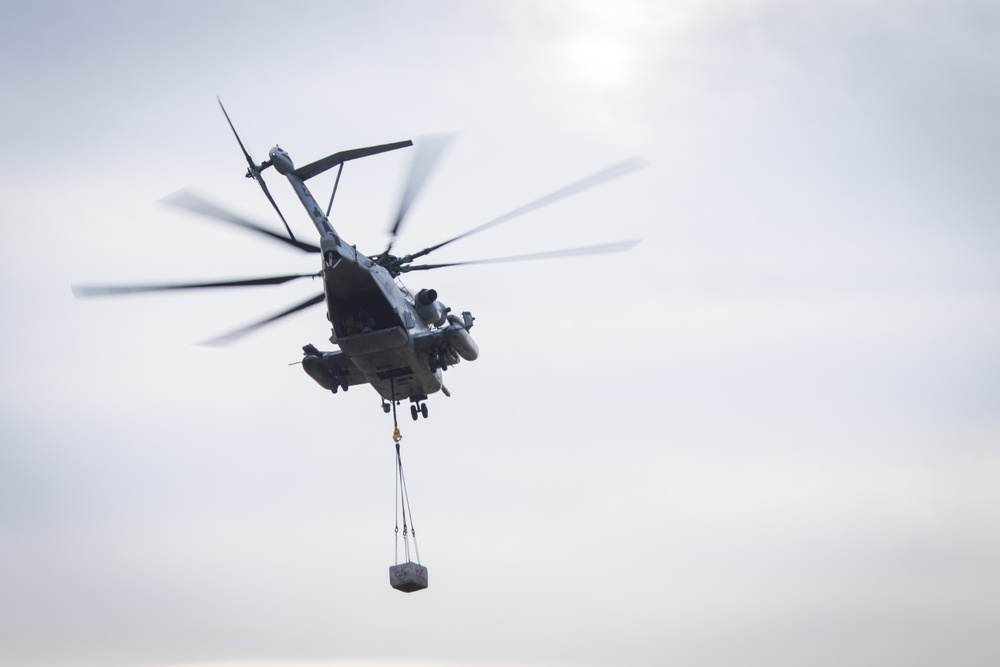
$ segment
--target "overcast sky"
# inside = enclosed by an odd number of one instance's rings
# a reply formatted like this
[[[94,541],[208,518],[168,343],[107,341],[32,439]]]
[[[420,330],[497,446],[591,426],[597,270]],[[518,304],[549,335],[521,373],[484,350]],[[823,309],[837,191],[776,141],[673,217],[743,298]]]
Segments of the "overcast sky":
[[[743,666],[1000,664],[1000,345],[1000,7],[986,0],[838,1],[735,0],[654,1],[74,2],[0,0],[0,222],[0,664],[27,667],[526,665]],[[257,159],[278,142],[300,166],[336,151],[450,131],[460,133],[414,206],[396,249],[410,252],[454,235],[635,154],[653,165],[440,251],[442,262],[643,238],[628,254],[443,270],[405,277],[410,288],[434,287],[452,309],[473,311],[482,358],[446,372],[452,397],[431,396],[429,420],[402,422],[404,462],[430,589],[407,596],[389,588],[387,569],[393,562],[393,428],[370,387],[332,396],[295,366],[306,342],[329,349],[322,310],[307,310],[222,350],[193,345],[303,300],[317,290],[309,281],[253,290],[76,301],[70,285],[236,278],[316,271],[315,258],[155,202],[182,187],[280,231],[280,222],[254,184],[215,100],[218,94]],[[341,234],[369,255],[382,250],[411,156],[402,150],[348,164],[330,218]],[[268,173],[270,188],[300,239],[315,233],[287,184]],[[309,184],[324,201],[333,182],[319,177]]]

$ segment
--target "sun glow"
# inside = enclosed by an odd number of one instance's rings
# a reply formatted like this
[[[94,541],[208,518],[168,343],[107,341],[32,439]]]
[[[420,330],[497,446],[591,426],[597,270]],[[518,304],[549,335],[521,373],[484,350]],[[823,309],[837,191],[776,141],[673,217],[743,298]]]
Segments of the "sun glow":
[[[539,663],[461,662],[422,660],[375,660],[353,659],[339,659],[335,660],[304,661],[284,660],[230,660],[190,663],[178,663],[161,667],[451,667],[475,665],[482,667],[542,667]]]
[[[553,51],[560,74],[564,78],[599,87],[623,86],[631,83],[654,56],[659,42],[664,35],[688,23],[693,12],[684,2],[665,7],[660,3],[643,0],[613,3],[553,0],[543,6],[551,18],[560,26],[561,35],[554,44]]]

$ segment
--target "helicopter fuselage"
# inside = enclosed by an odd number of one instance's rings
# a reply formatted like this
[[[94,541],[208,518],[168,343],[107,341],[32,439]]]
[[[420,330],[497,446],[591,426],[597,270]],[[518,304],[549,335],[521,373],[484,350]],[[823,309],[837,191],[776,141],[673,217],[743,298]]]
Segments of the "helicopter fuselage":
[[[478,348],[468,332],[474,318],[465,312],[462,318],[449,314],[450,309],[437,300],[435,290],[421,290],[415,297],[382,266],[342,240],[302,180],[296,175],[288,154],[276,147],[270,151],[271,163],[287,178],[320,235],[324,299],[332,333],[329,340],[341,349],[322,353],[312,345],[305,346],[303,364],[307,373],[323,387],[334,392],[358,384],[371,384],[383,399],[384,403],[409,399],[417,409],[425,398],[443,389],[442,371],[464,359],[472,361],[478,357]]]

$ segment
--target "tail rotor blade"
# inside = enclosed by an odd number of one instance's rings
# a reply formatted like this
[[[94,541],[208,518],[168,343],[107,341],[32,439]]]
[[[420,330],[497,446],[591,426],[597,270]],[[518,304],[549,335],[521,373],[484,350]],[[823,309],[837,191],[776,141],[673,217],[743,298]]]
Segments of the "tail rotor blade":
[[[265,195],[281,219],[291,239],[296,240],[288,224],[268,189],[263,179],[260,167],[257,166],[245,147],[223,105],[221,98],[217,97],[218,102],[231,129],[244,155],[249,167],[248,173],[250,177],[257,181]]]
[[[245,147],[238,134],[226,110],[225,109],[220,97],[217,96],[217,100],[232,131],[244,155],[252,174],[260,174],[257,166]]]
[[[257,176],[255,180],[257,181],[265,195],[270,202],[285,226],[290,238],[294,241],[295,237],[272,196],[269,191],[261,174],[258,172]]]

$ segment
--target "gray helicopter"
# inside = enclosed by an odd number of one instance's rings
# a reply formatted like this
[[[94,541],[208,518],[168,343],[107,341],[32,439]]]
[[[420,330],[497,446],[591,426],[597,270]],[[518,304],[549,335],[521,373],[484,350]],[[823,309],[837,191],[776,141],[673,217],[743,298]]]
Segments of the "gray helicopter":
[[[324,302],[332,331],[329,341],[340,349],[323,351],[311,344],[304,345],[302,365],[307,374],[325,389],[335,393],[355,385],[370,384],[381,397],[385,413],[408,398],[412,418],[427,417],[426,398],[439,391],[449,396],[441,372],[461,362],[478,359],[479,348],[470,334],[475,319],[468,310],[457,315],[439,299],[435,289],[422,289],[413,294],[399,279],[400,274],[454,266],[543,259],[624,251],[636,245],[637,240],[507,257],[435,264],[414,264],[417,260],[447,245],[649,164],[634,157],[449,239],[410,254],[392,255],[393,246],[410,206],[444,148],[448,135],[425,137],[419,143],[386,249],[368,257],[344,240],[328,220],[345,162],[413,146],[410,140],[338,152],[297,169],[286,152],[276,145],[269,151],[267,160],[257,165],[242,142],[220,99],[219,104],[248,164],[246,177],[256,181],[284,224],[287,237],[215,206],[184,190],[164,199],[165,203],[244,228],[322,258],[320,272],[212,282],[163,285],[73,286],[77,297],[114,295],[175,290],[276,285],[303,278],[322,278],[323,292],[276,314],[204,343],[221,347],[268,324]],[[271,167],[288,180],[319,234],[319,245],[297,240],[263,180],[262,172]],[[325,213],[306,186],[306,181],[336,167],[338,172]]]

